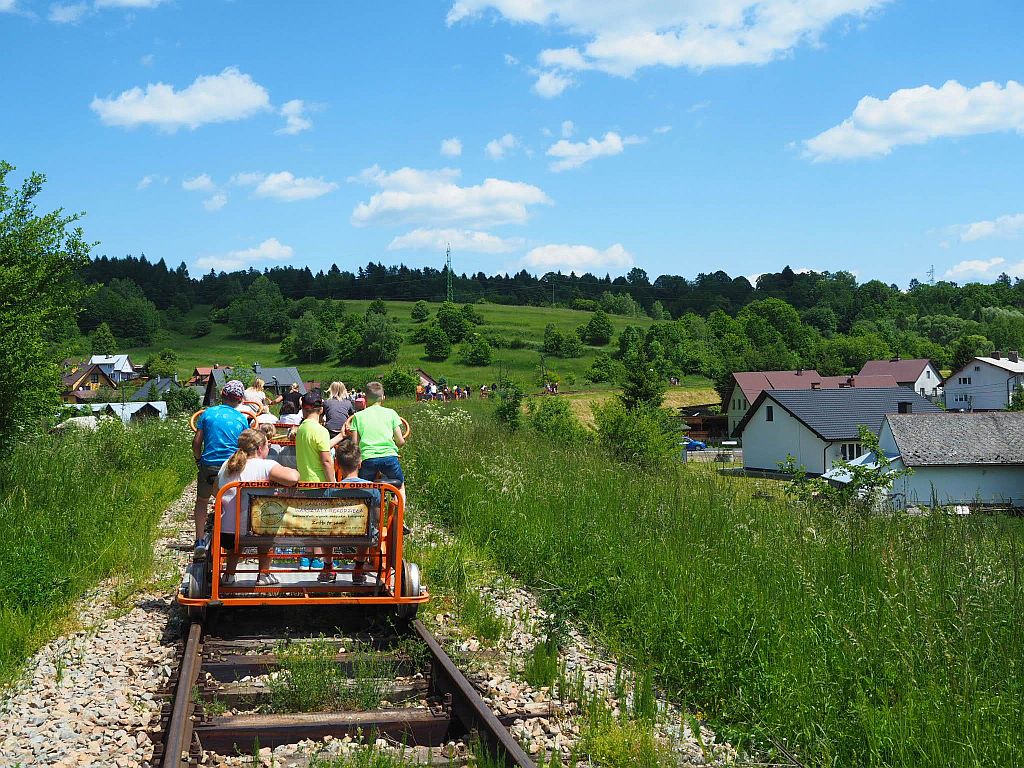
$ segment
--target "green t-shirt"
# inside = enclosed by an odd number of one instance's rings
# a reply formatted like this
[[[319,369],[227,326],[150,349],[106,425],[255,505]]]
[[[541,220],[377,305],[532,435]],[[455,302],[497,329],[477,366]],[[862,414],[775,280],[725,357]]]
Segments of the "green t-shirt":
[[[394,440],[394,430],[401,427],[401,419],[395,411],[377,404],[369,407],[355,414],[352,421],[352,428],[358,435],[362,460],[398,455],[398,450]]]
[[[328,482],[321,459],[321,452],[330,450],[330,437],[328,431],[315,419],[304,419],[298,430],[296,440],[296,467],[299,473],[300,482]]]

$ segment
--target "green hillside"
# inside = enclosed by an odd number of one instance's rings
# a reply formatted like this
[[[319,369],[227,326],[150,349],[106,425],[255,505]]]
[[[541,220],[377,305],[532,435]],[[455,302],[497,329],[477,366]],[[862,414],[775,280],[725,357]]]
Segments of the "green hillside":
[[[541,360],[540,352],[545,326],[552,322],[561,332],[570,332],[590,319],[592,313],[561,308],[527,307],[476,303],[476,308],[486,321],[482,329],[493,330],[506,337],[525,340],[530,347],[521,349],[495,349],[493,365],[485,367],[468,367],[458,363],[454,348],[452,356],[445,362],[427,361],[422,345],[404,341],[397,365],[406,368],[422,368],[436,378],[444,376],[452,383],[465,384],[475,388],[495,380],[503,368],[511,378],[533,388]],[[305,379],[326,382],[338,379],[359,385],[387,366],[366,367],[340,363],[330,359],[316,363],[299,363],[280,354],[279,344],[258,342],[235,336],[225,324],[216,324],[209,335],[197,338],[172,331],[161,331],[152,345],[127,349],[134,362],[142,362],[151,354],[165,347],[173,348],[177,352],[179,375],[186,380],[196,366],[229,365],[240,361],[247,365],[257,361],[265,366],[297,365]],[[577,387],[585,386],[583,377],[600,348],[586,346],[583,357],[574,359],[546,358],[547,366],[561,377],[564,388],[575,377]],[[387,301],[388,314],[397,321],[404,337],[408,337],[415,325],[410,316],[413,302]],[[647,328],[653,321],[646,317],[628,317],[609,315],[617,334],[629,324]],[[206,318],[210,307],[201,305],[194,308],[187,317],[190,322]],[[345,301],[348,311],[363,313],[370,301]],[[431,303],[430,308],[432,317],[439,304]],[[612,345],[602,348],[611,351]]]

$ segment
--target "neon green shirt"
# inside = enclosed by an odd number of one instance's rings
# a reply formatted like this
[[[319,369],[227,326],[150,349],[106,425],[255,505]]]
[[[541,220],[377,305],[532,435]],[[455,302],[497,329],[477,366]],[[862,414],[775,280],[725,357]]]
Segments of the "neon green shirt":
[[[352,421],[352,428],[358,435],[360,451],[362,460],[398,455],[398,450],[394,440],[394,430],[401,427],[401,420],[397,413],[392,409],[376,404],[356,413]]]
[[[321,452],[330,451],[330,437],[328,431],[315,419],[305,419],[299,427],[296,438],[296,467],[299,473],[301,482],[328,482],[321,459]]]

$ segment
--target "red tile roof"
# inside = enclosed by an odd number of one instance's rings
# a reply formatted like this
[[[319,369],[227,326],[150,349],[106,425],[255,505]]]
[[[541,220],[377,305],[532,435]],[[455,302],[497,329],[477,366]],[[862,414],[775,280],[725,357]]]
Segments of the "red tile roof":
[[[899,382],[891,375],[868,375],[858,374],[851,376],[831,376],[822,378],[821,386],[823,389],[840,388],[848,386],[863,388],[886,388],[900,386]]]
[[[922,372],[931,362],[927,359],[914,359],[902,360],[871,360],[866,362],[860,371],[860,375],[890,375],[902,384],[914,384]]]
[[[753,403],[763,390],[810,390],[816,383],[820,389],[833,389],[851,386],[863,388],[885,388],[898,386],[897,380],[891,375],[822,376],[814,369],[799,371],[734,372],[734,378],[748,402]]]

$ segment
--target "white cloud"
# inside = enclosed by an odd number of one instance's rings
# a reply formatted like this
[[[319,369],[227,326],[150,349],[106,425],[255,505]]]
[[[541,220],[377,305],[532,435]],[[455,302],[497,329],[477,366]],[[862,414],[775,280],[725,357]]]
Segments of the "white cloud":
[[[368,201],[360,203],[354,208],[351,218],[353,225],[360,226],[375,223],[422,223],[429,227],[450,223],[481,226],[508,223],[522,223],[528,220],[530,205],[551,204],[551,200],[540,188],[526,183],[487,178],[480,184],[465,187],[456,184],[461,172],[455,169],[433,171],[405,168],[392,172],[385,171],[375,165],[349,180],[370,184],[380,188]]]
[[[580,46],[541,51],[537,59],[547,70],[533,87],[540,95],[555,96],[571,83],[566,73],[592,69],[627,78],[639,69],[652,66],[687,67],[698,70],[721,66],[766,63],[787,55],[800,44],[818,45],[821,33],[840,19],[860,19],[887,4],[888,0],[675,0],[631,0],[626,13],[620,0],[455,0],[446,18],[449,25],[478,16],[491,9],[510,22],[529,23],[555,28],[583,39]],[[554,77],[563,79],[558,89],[551,87]]]
[[[514,135],[507,133],[501,137],[488,142],[484,150],[491,158],[496,160],[501,159],[509,152],[519,146],[519,141]]]
[[[77,3],[55,4],[50,6],[48,18],[51,22],[58,23],[77,23],[88,12],[89,8],[88,3],[82,2]]]
[[[179,91],[164,83],[148,84],[145,89],[135,87],[113,98],[94,98],[89,106],[108,125],[130,127],[147,124],[154,125],[165,132],[174,132],[183,127],[194,129],[204,124],[237,120],[249,117],[270,108],[269,92],[247,75],[230,66],[217,75],[200,76],[189,86]]]
[[[169,179],[165,176],[149,174],[140,179],[136,186],[137,190],[142,191],[150,187],[155,182],[159,182],[163,184],[167,183]]]
[[[546,71],[538,73],[533,89],[537,94],[545,98],[553,98],[562,94],[567,88],[575,83],[575,79],[570,76],[553,71]]]
[[[959,279],[967,277],[983,277],[991,275],[995,269],[1005,263],[1005,258],[996,257],[986,260],[964,260],[954,265],[946,271],[945,277],[955,279]]]
[[[243,186],[255,186],[254,196],[287,202],[291,202],[318,198],[331,192],[338,188],[338,183],[326,181],[321,177],[297,177],[287,171],[267,174],[253,173],[240,173],[231,178],[232,183]]]
[[[441,142],[440,151],[442,155],[450,157],[456,157],[461,155],[463,147],[460,139],[456,137],[443,139]]]
[[[519,64],[519,59],[511,54],[505,53],[504,55],[504,59],[507,65],[514,66]]]
[[[226,254],[215,256],[207,256],[197,259],[196,265],[204,270],[211,269],[228,271],[242,269],[260,261],[277,261],[291,259],[293,255],[293,247],[281,243],[275,238],[269,238],[253,248],[231,251]]]
[[[653,130],[655,134],[666,134],[672,130],[672,125],[664,125],[660,126],[654,128]]]
[[[524,258],[524,266],[547,270],[572,270],[576,272],[615,269],[624,269],[634,265],[633,257],[619,242],[603,250],[584,245],[551,244],[537,247],[529,251]]]
[[[222,192],[217,192],[203,201],[203,206],[207,211],[214,212],[223,208],[228,203],[228,197],[226,193]]]
[[[15,0],[0,0],[0,13],[8,12],[13,13],[17,11]]]
[[[182,185],[182,189],[189,191],[210,191],[214,190],[216,186],[211,178],[208,174],[204,173],[201,175],[183,180]]]
[[[152,66],[155,60],[154,54],[150,53],[142,56],[139,60],[141,65],[147,67]]]
[[[575,132],[575,126],[572,120],[564,120],[561,125],[561,134],[562,138],[569,138],[573,136]]]
[[[449,244],[456,252],[467,252],[491,254],[506,253],[522,247],[523,240],[519,238],[503,238],[486,232],[466,229],[433,229],[419,228],[394,238],[388,245],[388,250],[414,249],[418,250],[443,251]]]
[[[602,139],[589,138],[584,142],[570,142],[564,139],[560,140],[549,148],[546,154],[557,159],[550,164],[550,169],[556,172],[580,167],[592,160],[599,157],[616,155],[622,153],[626,145],[641,143],[642,139],[635,136],[620,137],[616,132],[607,132]]]
[[[816,162],[820,161],[888,155],[896,146],[922,144],[932,139],[1011,131],[1024,132],[1024,86],[1010,79],[1004,86],[994,82],[985,82],[969,89],[953,79],[938,88],[928,85],[896,91],[885,99],[866,96],[859,101],[851,116],[841,123],[804,142],[805,155]]]
[[[992,220],[984,220],[971,223],[962,227],[960,238],[961,242],[969,242],[991,237],[1013,237],[1024,232],[1024,213],[1004,215]]]
[[[294,99],[285,103],[280,109],[279,114],[285,118],[286,122],[285,126],[275,131],[276,134],[291,135],[297,134],[313,127],[313,121],[303,114],[305,107],[303,100],[298,99]]]

